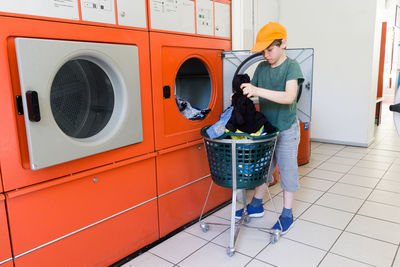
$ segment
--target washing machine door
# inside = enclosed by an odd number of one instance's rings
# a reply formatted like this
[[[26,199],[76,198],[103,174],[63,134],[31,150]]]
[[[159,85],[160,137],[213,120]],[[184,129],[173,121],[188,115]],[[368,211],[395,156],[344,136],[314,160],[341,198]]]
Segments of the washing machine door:
[[[79,42],[25,38],[16,38],[15,43],[24,113],[26,130],[31,168],[35,170],[143,141],[138,52],[138,48],[133,45],[125,45]]]
[[[231,105],[230,96],[232,92],[232,81],[235,74],[240,74],[247,73],[252,78],[255,70],[260,61],[265,60],[261,53],[251,53],[247,50],[240,51],[227,51],[223,53],[223,86],[224,90],[223,94],[224,104],[224,110]],[[300,49],[287,49],[285,52],[287,56],[298,61],[300,65],[304,78],[303,84],[298,93],[297,114],[300,122],[311,122],[312,88],[313,63],[314,51],[312,48],[302,48]]]

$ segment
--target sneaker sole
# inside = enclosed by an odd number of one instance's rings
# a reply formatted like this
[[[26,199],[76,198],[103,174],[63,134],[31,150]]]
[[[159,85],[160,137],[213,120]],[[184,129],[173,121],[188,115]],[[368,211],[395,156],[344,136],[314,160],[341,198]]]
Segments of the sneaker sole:
[[[259,218],[264,216],[264,212],[260,213],[256,213],[250,214],[248,216],[251,218]],[[239,216],[235,216],[236,219],[241,219],[241,215],[239,218]]]

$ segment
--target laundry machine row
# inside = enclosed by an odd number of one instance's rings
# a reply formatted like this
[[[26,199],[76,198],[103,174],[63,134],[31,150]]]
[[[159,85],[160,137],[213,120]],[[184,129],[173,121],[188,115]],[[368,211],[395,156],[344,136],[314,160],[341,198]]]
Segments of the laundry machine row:
[[[189,7],[193,10],[194,32],[171,27],[159,28],[146,14],[153,12],[150,5],[158,10],[157,1],[138,1],[114,0],[46,1],[34,7],[28,0],[0,4],[0,39],[3,44],[0,55],[1,101],[0,159],[2,192],[0,204],[0,246],[6,254],[0,256],[0,267],[14,262],[16,266],[38,264],[42,266],[51,265],[64,255],[69,255],[66,265],[107,265],[156,240],[200,215],[210,180],[204,149],[198,129],[217,120],[222,108],[222,73],[221,52],[230,48],[230,17],[222,19],[212,14],[229,15],[230,1],[181,0],[164,2],[177,4],[162,8],[151,16],[156,22],[158,15],[168,18],[173,10],[181,12]],[[211,109],[202,120],[189,120],[179,109],[176,96],[184,99],[196,108]],[[229,198],[231,194],[224,188],[215,188],[207,209],[211,209]],[[157,74],[166,77],[159,81]],[[176,23],[181,25],[187,18]]]

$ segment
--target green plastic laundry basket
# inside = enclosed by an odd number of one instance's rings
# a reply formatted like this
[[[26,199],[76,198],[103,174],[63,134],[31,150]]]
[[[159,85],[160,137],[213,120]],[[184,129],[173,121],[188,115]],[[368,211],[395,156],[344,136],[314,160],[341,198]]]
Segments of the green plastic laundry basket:
[[[233,175],[236,175],[237,189],[248,189],[256,187],[266,182],[268,172],[270,171],[270,167],[275,147],[277,137],[279,133],[277,132],[262,136],[252,136],[245,133],[241,134],[231,133],[226,133],[217,139],[212,139],[207,135],[206,130],[211,126],[207,126],[201,129],[201,134],[203,137],[207,153],[211,176],[215,183],[223,187],[232,188]],[[234,137],[243,137],[244,135],[248,139],[228,139]]]

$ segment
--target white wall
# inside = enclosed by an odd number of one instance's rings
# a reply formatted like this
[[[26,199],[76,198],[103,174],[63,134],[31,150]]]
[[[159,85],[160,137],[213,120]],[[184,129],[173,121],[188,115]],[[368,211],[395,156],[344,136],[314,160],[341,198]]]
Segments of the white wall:
[[[264,24],[270,21],[279,21],[288,29],[288,48],[315,48],[314,65],[313,108],[311,130],[311,139],[326,142],[364,146],[368,146],[374,140],[374,123],[381,29],[381,21],[388,21],[388,25],[394,25],[395,7],[399,0],[338,0],[334,1],[320,0],[252,0],[252,5],[242,5],[244,9],[254,9],[253,33],[254,39],[257,32]],[[233,3],[238,2],[242,0],[233,0]]]
[[[374,67],[377,58],[376,35],[377,28],[376,21],[377,0],[338,0],[334,1],[308,0],[280,0],[280,22],[288,28],[288,47],[311,47],[315,49],[314,64],[314,78],[311,138],[315,140],[338,143],[366,146],[373,140],[373,118],[376,90],[377,72]]]

